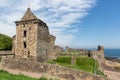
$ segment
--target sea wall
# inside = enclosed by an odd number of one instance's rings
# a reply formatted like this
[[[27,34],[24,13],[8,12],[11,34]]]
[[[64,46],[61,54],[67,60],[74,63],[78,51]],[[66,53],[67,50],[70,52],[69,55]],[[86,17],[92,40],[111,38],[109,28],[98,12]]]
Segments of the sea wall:
[[[45,74],[52,76],[56,78],[59,78],[61,80],[109,80],[103,77],[98,76],[93,74],[87,73],[77,70],[70,69],[65,67],[62,67],[58,65],[54,64],[50,64],[38,62],[34,61],[36,60],[31,60],[35,58],[28,59],[17,57],[3,57],[1,61],[3,68],[8,68],[12,69],[16,70],[15,69],[23,71],[29,71],[33,72],[42,73],[44,77]]]

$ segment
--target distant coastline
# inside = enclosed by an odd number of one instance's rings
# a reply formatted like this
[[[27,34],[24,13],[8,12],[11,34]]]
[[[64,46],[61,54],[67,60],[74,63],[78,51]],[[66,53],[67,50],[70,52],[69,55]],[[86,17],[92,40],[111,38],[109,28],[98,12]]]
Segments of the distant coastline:
[[[105,59],[111,61],[115,62],[119,62],[120,64],[120,59],[115,58],[111,57],[105,57]]]
[[[120,63],[120,49],[105,49],[105,53],[104,51],[105,55],[105,58],[108,60],[115,61]]]

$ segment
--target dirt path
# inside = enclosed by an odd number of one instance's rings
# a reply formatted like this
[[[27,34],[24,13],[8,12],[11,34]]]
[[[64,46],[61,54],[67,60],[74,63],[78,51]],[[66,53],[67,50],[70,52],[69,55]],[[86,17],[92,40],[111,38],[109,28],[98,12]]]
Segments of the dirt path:
[[[39,78],[43,76],[42,74],[38,73],[28,72],[24,71],[16,70],[5,68],[2,67],[0,62],[0,70],[4,70],[10,72],[8,73],[17,74],[23,74],[23,75],[35,78]]]
[[[3,70],[8,72],[12,74],[17,74],[17,75],[21,74],[27,76],[34,78],[36,78],[47,77],[49,80],[50,78],[54,79],[54,76],[52,76],[48,74],[37,73],[28,71],[24,71],[11,69],[5,68],[2,67],[1,62],[0,65],[0,70]],[[62,79],[61,78],[61,80],[62,80]]]
[[[120,80],[120,63],[116,62],[114,62],[106,60],[106,65],[112,68],[117,67],[119,69],[117,70],[113,70],[108,68],[104,69],[105,76],[106,74],[108,78],[112,80]]]
[[[41,74],[30,72],[23,71],[10,69],[4,68],[3,70],[10,72],[8,73],[17,74],[22,74],[26,76],[28,76],[34,78],[38,78],[42,77],[42,74]]]
[[[118,72],[111,71],[105,70],[104,72],[107,76],[109,79],[114,80],[120,80],[120,73]]]

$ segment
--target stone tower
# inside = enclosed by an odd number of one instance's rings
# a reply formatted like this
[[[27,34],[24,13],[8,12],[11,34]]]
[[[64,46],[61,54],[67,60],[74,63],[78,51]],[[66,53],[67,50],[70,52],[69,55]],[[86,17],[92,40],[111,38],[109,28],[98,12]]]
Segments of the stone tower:
[[[35,57],[37,61],[43,61],[49,58],[49,54],[52,53],[54,46],[55,36],[51,35],[50,36],[48,25],[47,27],[46,23],[36,17],[32,12],[30,8],[29,7],[20,21],[16,21],[15,24],[16,22],[16,36],[14,37],[13,46],[13,51],[17,57],[18,56],[25,58],[34,57]]]

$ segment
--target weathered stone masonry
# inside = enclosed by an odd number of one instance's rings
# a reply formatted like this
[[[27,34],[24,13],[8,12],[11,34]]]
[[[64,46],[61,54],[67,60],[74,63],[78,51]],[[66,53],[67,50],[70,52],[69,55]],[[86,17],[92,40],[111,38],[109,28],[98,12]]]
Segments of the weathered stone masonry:
[[[22,71],[28,71],[40,73],[44,74],[40,76],[47,76],[45,75],[60,79],[61,80],[108,80],[107,78],[92,74],[83,72],[81,71],[68,68],[64,67],[54,64],[50,64],[33,61],[35,60],[32,58],[23,58],[17,57],[11,58],[7,57],[9,58],[5,57],[7,58],[2,58],[2,65],[6,67],[4,68],[16,69],[18,69]]]
[[[13,46],[13,54],[14,52],[16,56],[20,56],[24,58],[27,58],[31,56],[36,57],[36,60],[39,61],[44,61],[48,59],[50,57],[48,56],[51,52],[52,53],[54,46],[55,36],[51,35],[50,35],[48,26],[41,20],[36,17],[32,12],[30,8],[29,7],[20,21],[16,21],[15,24],[16,22],[16,36],[14,37]]]

